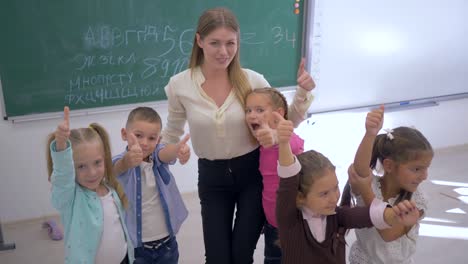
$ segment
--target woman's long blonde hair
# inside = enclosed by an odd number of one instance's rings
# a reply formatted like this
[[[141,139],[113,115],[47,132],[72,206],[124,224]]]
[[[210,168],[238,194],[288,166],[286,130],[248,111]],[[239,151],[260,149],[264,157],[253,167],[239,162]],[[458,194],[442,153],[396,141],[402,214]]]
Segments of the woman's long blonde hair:
[[[244,109],[245,107],[245,97],[252,89],[249,82],[240,65],[240,30],[238,22],[234,14],[229,10],[225,8],[215,8],[206,10],[199,18],[196,34],[197,32],[202,40],[203,39],[214,30],[222,27],[227,28],[233,31],[237,34],[237,52],[227,68],[229,80],[234,88],[235,94]],[[197,44],[197,37],[195,36],[194,38],[192,51],[189,66],[192,70],[203,63],[204,59],[204,55],[203,50]]]
[[[92,123],[86,128],[71,129],[69,138],[72,146],[72,148],[84,142],[89,142],[96,141],[101,142],[104,150],[105,177],[104,180],[107,185],[115,189],[121,201],[124,208],[126,208],[128,204],[126,196],[122,187],[119,183],[115,176],[113,171],[112,156],[110,146],[110,142],[108,134],[104,128],[100,125],[96,123]],[[51,155],[50,150],[50,146],[51,142],[55,139],[55,134],[53,133],[48,136],[47,147],[47,165],[49,181],[53,170],[53,164]]]

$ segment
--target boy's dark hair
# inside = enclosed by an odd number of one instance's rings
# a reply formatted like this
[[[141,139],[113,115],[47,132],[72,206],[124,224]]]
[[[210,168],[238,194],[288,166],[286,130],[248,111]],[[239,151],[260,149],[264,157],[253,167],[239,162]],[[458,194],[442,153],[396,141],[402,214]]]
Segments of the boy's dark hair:
[[[162,123],[161,119],[159,115],[153,108],[149,107],[138,107],[134,109],[129,113],[126,125],[128,129],[129,125],[135,121],[143,121],[151,123],[160,124],[162,128]]]

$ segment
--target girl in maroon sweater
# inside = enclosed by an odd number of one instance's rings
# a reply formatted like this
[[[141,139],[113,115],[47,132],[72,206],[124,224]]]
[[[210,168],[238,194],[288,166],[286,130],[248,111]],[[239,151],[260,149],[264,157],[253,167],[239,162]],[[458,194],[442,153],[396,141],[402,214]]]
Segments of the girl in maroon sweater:
[[[321,263],[345,264],[345,247],[346,243],[344,237],[346,230],[352,228],[362,228],[374,226],[379,229],[388,228],[393,224],[398,222],[407,225],[414,225],[414,219],[413,214],[417,212],[416,205],[412,202],[406,200],[392,207],[378,199],[374,199],[369,207],[336,207],[340,194],[334,166],[324,155],[312,150],[303,153],[295,157],[292,152],[289,143],[294,128],[291,122],[284,119],[280,114],[275,114],[276,122],[278,123],[277,132],[279,144],[279,160],[278,173],[281,178],[277,196],[277,205],[276,210],[280,242],[283,254],[282,264]],[[369,183],[361,182],[361,195],[367,195],[372,196],[372,191]],[[353,166],[351,166],[348,172],[356,177]]]

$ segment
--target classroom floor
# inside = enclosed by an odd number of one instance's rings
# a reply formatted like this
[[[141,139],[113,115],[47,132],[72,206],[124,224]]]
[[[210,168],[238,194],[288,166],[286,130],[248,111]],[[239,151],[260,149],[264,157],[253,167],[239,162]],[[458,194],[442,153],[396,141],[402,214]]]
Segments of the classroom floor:
[[[467,263],[465,251],[468,247],[468,145],[459,146],[443,149],[437,151],[430,170],[429,180],[422,186],[429,198],[430,206],[427,216],[422,222],[420,231],[421,235],[418,241],[418,248],[415,258],[415,263],[434,264],[445,263],[456,264]],[[63,241],[51,241],[48,237],[46,231],[40,227],[44,219],[37,219],[13,223],[3,224],[3,234],[5,243],[16,243],[16,250],[0,251],[0,264],[18,264],[41,263],[54,264],[63,263]],[[178,236],[180,251],[180,264],[204,263],[204,254],[201,226],[200,207],[197,193],[188,193],[183,195],[190,213],[188,219],[184,224]],[[261,237],[256,250],[254,263],[263,263],[263,237]],[[355,240],[353,233],[346,238],[349,245]]]

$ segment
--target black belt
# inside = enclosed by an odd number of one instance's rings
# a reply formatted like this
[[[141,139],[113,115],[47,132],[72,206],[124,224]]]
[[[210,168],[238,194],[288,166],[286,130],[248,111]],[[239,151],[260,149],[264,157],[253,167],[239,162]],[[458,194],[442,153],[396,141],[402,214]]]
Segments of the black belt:
[[[170,235],[161,239],[147,242],[144,242],[143,245],[144,248],[153,249],[153,250],[157,249],[170,240],[172,238]]]

